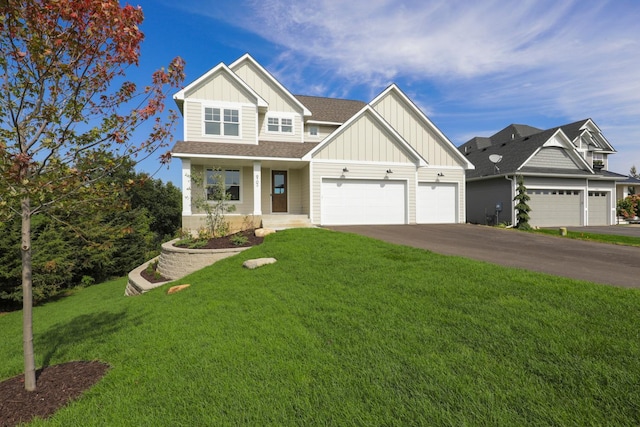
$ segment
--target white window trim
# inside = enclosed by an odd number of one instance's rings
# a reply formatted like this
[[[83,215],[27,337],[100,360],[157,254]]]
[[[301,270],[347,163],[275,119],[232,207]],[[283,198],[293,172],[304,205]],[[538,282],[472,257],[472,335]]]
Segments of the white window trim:
[[[201,130],[202,136],[206,138],[229,139],[242,139],[242,116],[243,112],[242,105],[227,103],[203,103],[201,106]],[[205,108],[213,108],[220,109],[221,119],[220,123],[221,125],[221,135],[206,134]],[[224,109],[238,111],[238,135],[224,135]]]
[[[238,168],[224,168],[219,170],[220,172],[233,171],[239,171],[239,200],[227,200],[226,203],[233,204],[243,204],[243,171],[242,166]],[[207,179],[207,175],[208,171],[212,171],[216,168],[210,167],[205,168],[204,181],[204,196],[206,201],[211,204],[218,202],[217,200],[209,200],[207,196],[207,190],[208,186]]]
[[[296,135],[296,122],[294,114],[286,113],[268,113],[265,118],[265,129],[266,133],[272,134],[291,135]],[[287,119],[291,120],[291,132],[282,132],[282,119]],[[269,119],[278,119],[278,131],[269,130]]]

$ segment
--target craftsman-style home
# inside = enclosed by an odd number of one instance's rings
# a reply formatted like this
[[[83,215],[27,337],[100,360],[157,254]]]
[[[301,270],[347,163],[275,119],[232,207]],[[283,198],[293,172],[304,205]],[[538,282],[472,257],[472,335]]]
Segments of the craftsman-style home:
[[[174,98],[184,118],[184,135],[172,150],[172,156],[182,161],[183,229],[195,230],[204,224],[205,216],[201,203],[215,203],[215,180],[224,180],[227,195],[236,210],[226,217],[237,224],[249,217],[265,226],[367,224],[465,223],[465,174],[473,165],[396,85],[390,86],[368,103],[350,100],[294,95],[248,54],[229,65],[221,63],[177,93]]]

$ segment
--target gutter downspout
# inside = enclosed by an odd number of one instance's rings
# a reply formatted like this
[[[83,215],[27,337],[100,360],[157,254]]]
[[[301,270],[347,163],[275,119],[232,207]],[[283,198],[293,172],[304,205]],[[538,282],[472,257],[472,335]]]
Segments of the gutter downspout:
[[[516,212],[515,211],[515,174],[514,174],[513,178],[509,178],[507,174],[503,177],[510,182],[511,198],[510,203],[512,207],[511,209],[512,217],[512,224],[506,227],[507,228],[513,228],[515,225]]]

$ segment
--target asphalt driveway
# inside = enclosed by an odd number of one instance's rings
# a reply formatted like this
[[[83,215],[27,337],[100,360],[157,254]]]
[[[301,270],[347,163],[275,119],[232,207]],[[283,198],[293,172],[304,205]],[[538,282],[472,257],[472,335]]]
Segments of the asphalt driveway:
[[[446,225],[331,226],[326,228],[338,231],[360,234],[393,243],[406,245],[429,250],[440,254],[460,256],[510,267],[514,267],[604,284],[633,288],[640,288],[640,248],[577,240],[490,227],[467,224],[451,224]],[[640,236],[640,227],[627,232]],[[602,233],[591,226],[584,231]],[[616,229],[619,227],[607,227],[607,231]]]

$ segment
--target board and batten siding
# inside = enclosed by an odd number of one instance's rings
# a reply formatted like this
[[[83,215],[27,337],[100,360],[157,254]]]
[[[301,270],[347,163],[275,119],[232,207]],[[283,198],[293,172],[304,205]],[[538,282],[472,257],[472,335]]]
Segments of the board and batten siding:
[[[315,159],[339,160],[369,162],[406,163],[415,163],[414,159],[410,158],[405,149],[398,144],[396,139],[392,136],[366,113],[353,122],[325,146],[320,149],[314,156]]]
[[[570,157],[564,149],[557,147],[544,147],[532,158],[527,162],[525,166],[530,167],[550,168],[559,169],[569,169],[573,170],[580,169]]]
[[[236,81],[231,78],[227,73],[218,72],[195,87],[185,93],[185,99],[209,100],[213,101],[243,104],[256,104],[255,96],[250,95],[250,93]]]
[[[446,141],[442,141],[440,137],[430,129],[410,107],[395,93],[389,92],[386,96],[377,102],[373,107],[414,149],[423,156],[430,165],[449,166],[461,166],[460,161],[452,150],[453,150]]]
[[[240,109],[240,121],[241,129],[239,138],[235,137],[204,135],[204,109],[203,102],[189,100],[185,100],[184,113],[185,139],[188,141],[206,141],[232,143],[257,144],[257,138],[256,132],[257,124],[257,106],[244,104],[234,107]],[[210,104],[205,104],[215,106],[213,102]]]
[[[441,183],[456,184],[457,188],[457,220],[460,224],[466,222],[466,207],[465,209],[466,199],[465,170],[461,168],[457,169],[453,168],[449,169],[441,169],[435,168],[418,168],[418,183]],[[444,173],[443,177],[438,176],[439,172]]]
[[[252,64],[246,61],[238,65],[233,71],[239,77],[268,103],[269,107],[269,111],[288,112],[301,114],[301,107],[268,78]]]
[[[343,172],[346,163],[340,161],[332,162],[313,162],[313,174],[311,178],[312,204],[312,211],[311,215],[314,224],[322,224],[321,211],[321,190],[323,178],[369,180],[379,180],[402,181],[407,183],[407,201],[408,223],[415,223],[416,175],[416,168],[414,164],[400,165],[393,165],[393,174],[385,174],[388,167],[382,164],[377,165],[367,164],[356,164],[352,163],[348,164],[348,168],[349,172]]]

